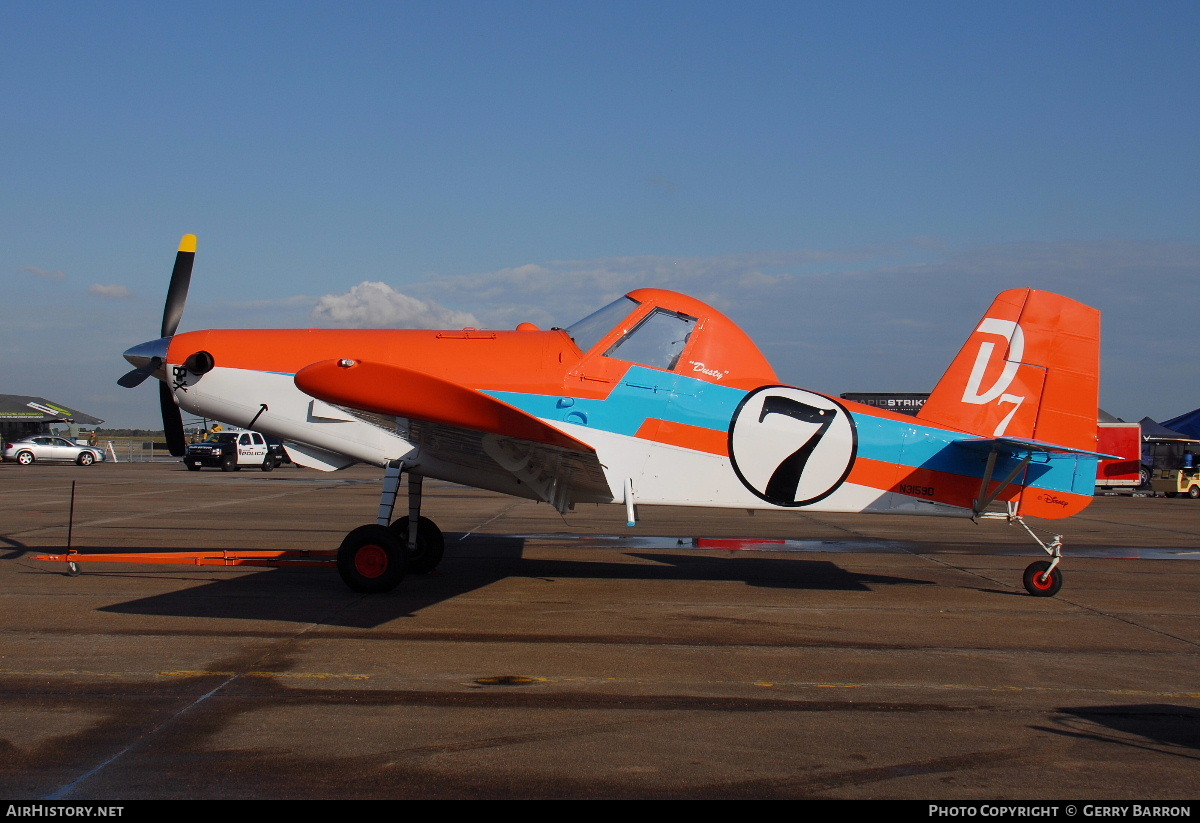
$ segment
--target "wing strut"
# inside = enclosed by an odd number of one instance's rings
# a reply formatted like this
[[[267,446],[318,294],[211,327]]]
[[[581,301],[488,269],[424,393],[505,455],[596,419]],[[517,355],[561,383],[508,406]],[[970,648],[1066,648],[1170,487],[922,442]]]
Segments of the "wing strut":
[[[1026,454],[1012,471],[998,483],[994,489],[989,490],[1000,449],[994,446],[989,453],[978,497],[973,503],[972,519],[1004,519],[1011,520],[1018,516],[1019,501],[1008,501],[1007,505],[1008,511],[1004,513],[987,511],[987,509],[1005,489],[1006,490],[1025,470],[1032,460],[1033,452]]]

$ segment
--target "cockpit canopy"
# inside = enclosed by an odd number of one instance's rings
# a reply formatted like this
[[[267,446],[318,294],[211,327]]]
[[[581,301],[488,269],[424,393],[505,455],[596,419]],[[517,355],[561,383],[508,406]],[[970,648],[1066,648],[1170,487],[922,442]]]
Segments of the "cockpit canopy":
[[[778,382],[773,369],[754,343],[733,321],[703,302],[678,293],[660,289],[639,289],[616,300],[567,328],[567,333],[588,359],[604,358],[636,364],[728,385],[751,387]]]

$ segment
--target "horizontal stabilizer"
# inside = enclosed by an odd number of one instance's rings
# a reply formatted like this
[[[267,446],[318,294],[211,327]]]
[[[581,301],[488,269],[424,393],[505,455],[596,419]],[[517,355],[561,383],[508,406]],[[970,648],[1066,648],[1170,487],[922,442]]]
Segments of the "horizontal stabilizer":
[[[543,444],[580,452],[593,453],[591,447],[517,408],[476,390],[416,370],[382,363],[342,359],[317,362],[302,369],[295,375],[295,383],[304,392],[323,401],[365,411],[441,424]]]
[[[1084,457],[1103,459],[1124,459],[1119,455],[1112,455],[1056,444],[1029,439],[1017,438],[972,438],[955,441],[955,445],[975,451],[987,453],[994,449],[1011,455],[1042,454],[1050,459],[1061,458],[1074,459]]]

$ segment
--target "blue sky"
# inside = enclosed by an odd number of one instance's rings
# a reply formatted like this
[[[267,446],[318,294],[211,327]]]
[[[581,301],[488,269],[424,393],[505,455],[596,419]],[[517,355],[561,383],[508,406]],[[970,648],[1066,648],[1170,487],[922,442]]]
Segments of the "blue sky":
[[[352,324],[435,325],[469,316],[480,325],[503,329],[523,320],[563,326],[631,287],[664,285],[712,301],[750,331],[786,381],[822,391],[924,391],[932,387],[996,292],[1023,285],[1058,291],[1102,308],[1106,320],[1102,405],[1125,419],[1164,419],[1200,406],[1196,331],[1200,304],[1200,60],[1200,6],[1192,2],[570,2],[19,2],[0,3],[0,156],[4,165],[0,251],[5,321],[0,328],[0,392],[42,395],[122,425],[156,425],[155,392],[117,388],[125,347],[156,337],[174,249],[183,232],[200,235],[195,275],[182,328]]]

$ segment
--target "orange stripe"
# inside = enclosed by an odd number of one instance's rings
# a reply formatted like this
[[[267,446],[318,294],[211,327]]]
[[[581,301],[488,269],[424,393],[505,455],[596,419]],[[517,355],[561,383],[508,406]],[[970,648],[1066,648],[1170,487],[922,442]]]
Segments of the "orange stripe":
[[[980,479],[915,467],[911,467],[860,457],[856,461],[847,482],[917,498],[969,508],[979,493]],[[1016,489],[1009,489],[1015,495]]]
[[[670,445],[708,453],[720,456],[728,456],[728,432],[653,418],[648,418],[637,431],[636,437]]]
[[[856,461],[847,482],[908,496],[971,509],[980,492],[981,478],[977,478],[915,467],[911,467],[860,457]],[[1021,497],[1020,514],[1051,519],[1060,519],[1082,511],[1092,500],[1092,496],[1011,485],[996,500],[1009,501]]]

